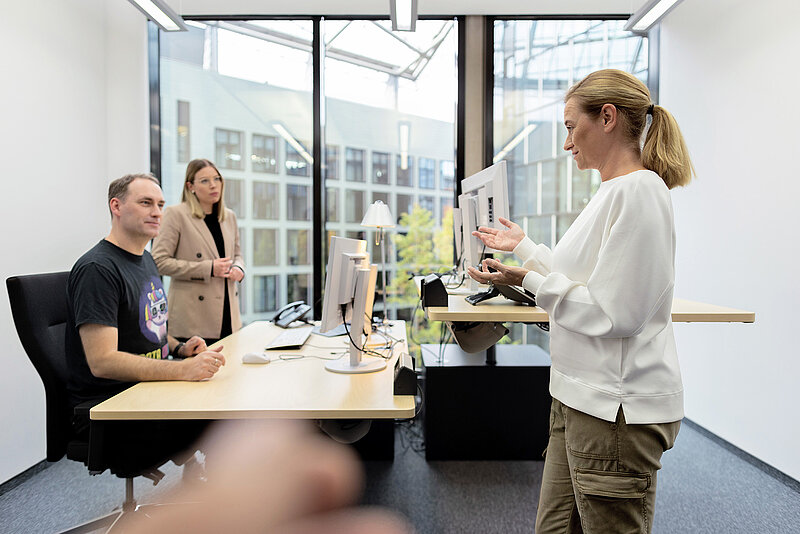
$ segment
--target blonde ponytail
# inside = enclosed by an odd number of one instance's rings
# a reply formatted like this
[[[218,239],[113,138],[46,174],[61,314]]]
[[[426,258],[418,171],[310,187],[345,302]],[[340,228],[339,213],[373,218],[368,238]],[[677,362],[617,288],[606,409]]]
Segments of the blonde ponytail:
[[[643,165],[661,176],[669,189],[679,186],[688,185],[695,173],[685,142],[677,123],[672,114],[660,106],[654,106],[652,121],[645,140],[641,156]]]
[[[652,113],[652,122],[647,134],[641,153],[642,164],[646,168],[655,172],[663,179],[668,188],[687,185],[691,181],[694,171],[685,142],[676,121],[672,115],[662,107],[652,105],[649,91],[644,83],[631,74],[617,69],[605,69],[591,73],[568,90],[565,97],[565,102],[574,97],[584,112],[594,117],[598,116],[605,104],[611,104],[615,106],[622,121],[625,135],[634,150],[639,153],[641,140],[646,124],[647,113]]]

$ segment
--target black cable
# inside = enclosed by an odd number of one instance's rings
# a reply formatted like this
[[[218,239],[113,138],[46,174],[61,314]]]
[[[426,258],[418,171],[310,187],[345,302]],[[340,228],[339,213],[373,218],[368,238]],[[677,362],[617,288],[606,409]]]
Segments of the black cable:
[[[351,335],[346,322],[344,319],[346,316],[346,304],[342,304],[341,307],[343,322],[345,330],[350,341],[354,347],[364,354],[370,354],[388,361],[392,355],[386,356],[375,351],[371,350],[366,347],[366,341],[364,347],[359,347],[359,345],[355,343],[355,341]]]

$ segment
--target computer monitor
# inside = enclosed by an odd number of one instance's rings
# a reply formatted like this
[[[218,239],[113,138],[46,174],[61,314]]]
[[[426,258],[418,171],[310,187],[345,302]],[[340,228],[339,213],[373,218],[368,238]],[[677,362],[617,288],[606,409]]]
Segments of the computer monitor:
[[[459,263],[456,267],[459,272],[464,273],[467,266],[477,266],[482,259],[483,253],[500,252],[489,247],[485,247],[481,240],[471,235],[479,226],[485,226],[501,229],[505,228],[499,221],[500,217],[509,218],[509,205],[506,161],[501,161],[465,179],[461,183],[462,194],[458,198],[458,206],[461,223],[456,230],[456,218],[454,214],[454,235]]]
[[[461,182],[462,195],[477,199],[477,225],[502,229],[506,228],[498,221],[500,217],[509,219],[509,205],[507,175],[507,165],[505,159],[465,179]],[[493,249],[487,248],[486,252],[500,252]]]
[[[364,355],[362,349],[366,344],[366,338],[371,331],[371,315],[377,275],[377,266],[369,264],[369,256],[366,251],[366,241],[332,236],[330,244],[320,332],[324,333],[344,324],[349,334],[349,359],[332,360],[326,364],[326,369],[333,372],[346,373],[366,373],[380,370],[386,367],[385,359]],[[350,324],[348,329],[345,324],[349,320]]]

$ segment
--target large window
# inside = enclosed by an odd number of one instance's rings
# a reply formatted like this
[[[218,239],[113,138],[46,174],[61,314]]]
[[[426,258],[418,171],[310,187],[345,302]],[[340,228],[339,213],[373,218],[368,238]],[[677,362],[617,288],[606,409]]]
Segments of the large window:
[[[251,159],[253,167],[253,171],[258,172],[277,174],[278,168],[277,137],[257,134],[253,134],[252,141],[252,150]]]
[[[311,20],[225,20],[192,21],[187,32],[161,33],[159,42],[161,161],[161,178],[168,205],[180,202],[186,163],[191,158],[209,158],[219,167],[226,181],[225,201],[238,215],[247,278],[240,288],[243,322],[269,318],[271,311],[293,299],[313,300],[322,289],[313,287],[316,253],[327,254],[327,241],[313,243],[314,221],[323,223],[325,235],[368,236],[360,224],[369,203],[381,198],[399,221],[425,187],[423,204],[438,216],[439,206],[452,197],[452,189],[437,188],[438,161],[453,160],[457,91],[457,22],[453,20],[419,20],[414,33],[392,33],[389,21],[321,20],[317,37],[324,48],[321,83],[315,86],[313,57],[315,23]],[[389,279],[406,282],[408,277],[391,273],[418,269],[407,261],[395,262],[394,232],[388,232]],[[416,297],[413,287],[406,297],[402,292],[409,288],[392,288],[397,308],[413,309]],[[314,105],[315,87],[323,90],[323,116],[315,127]],[[325,191],[325,200],[315,215],[314,191]],[[419,155],[425,155],[422,184],[417,184]],[[315,165],[320,167],[323,184],[313,184]],[[426,256],[424,270],[439,267]],[[395,184],[401,185],[402,194],[396,197]],[[379,314],[385,303],[378,300],[376,310]],[[434,220],[435,230],[441,231],[441,221]],[[376,257],[374,241],[367,248]],[[315,148],[312,139],[325,143]],[[406,227],[417,223],[405,220]],[[313,160],[318,152],[322,161]]]
[[[243,169],[243,160],[242,156],[244,152],[242,132],[218,128],[215,131],[215,153],[216,163],[219,168],[240,170]]]
[[[186,32],[160,34],[160,86],[162,107],[176,105],[178,109],[162,111],[162,137],[161,178],[167,204],[179,203],[187,161],[192,158],[208,158],[216,164],[225,179],[225,203],[236,212],[240,231],[246,276],[240,290],[243,322],[270,318],[270,313],[290,299],[288,273],[305,276],[302,287],[310,287],[312,268],[308,248],[312,228],[311,189],[312,147],[308,140],[313,139],[312,56],[310,48],[295,44],[302,40],[311,41],[313,26],[310,20],[276,20],[272,21],[214,21],[192,22]]]
[[[631,72],[646,83],[648,70],[648,39],[623,31],[624,21],[616,20],[496,20],[494,24],[494,56],[493,125],[494,161],[506,160],[508,164],[511,219],[520,224],[535,241],[554,246],[597,190],[601,181],[596,171],[581,171],[575,166],[571,153],[563,150],[566,133],[563,123],[563,98],[567,89],[590,72],[603,68],[615,68]],[[537,328],[514,325],[514,337],[525,342],[539,342],[543,335]]]

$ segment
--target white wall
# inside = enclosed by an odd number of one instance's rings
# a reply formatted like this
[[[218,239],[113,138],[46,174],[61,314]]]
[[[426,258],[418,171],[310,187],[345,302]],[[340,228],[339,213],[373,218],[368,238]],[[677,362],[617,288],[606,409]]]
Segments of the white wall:
[[[675,327],[685,385],[687,417],[737,446],[796,479],[800,479],[800,457],[796,454],[800,435],[800,348],[799,277],[800,230],[800,167],[796,158],[800,147],[800,108],[796,105],[800,76],[797,62],[800,52],[796,23],[800,16],[800,4],[791,0],[728,0],[722,13],[717,2],[686,0],[661,23],[661,103],[677,117],[692,154],[699,179],[687,188],[674,193],[678,240],[676,296],[756,311],[756,323],[723,325],[686,324]]]
[[[146,58],[146,21],[128,2],[99,0],[42,0],[35,2],[11,2],[3,7],[3,30],[0,34],[0,48],[3,52],[0,104],[4,127],[0,129],[0,143],[3,166],[3,231],[0,276],[3,280],[15,274],[68,270],[76,258],[107,233],[110,222],[104,200],[108,181],[124,173],[149,170]],[[0,482],[7,480],[45,458],[44,391],[38,376],[20,346],[10,313],[5,282],[0,291],[0,349],[3,364],[0,383]]]

